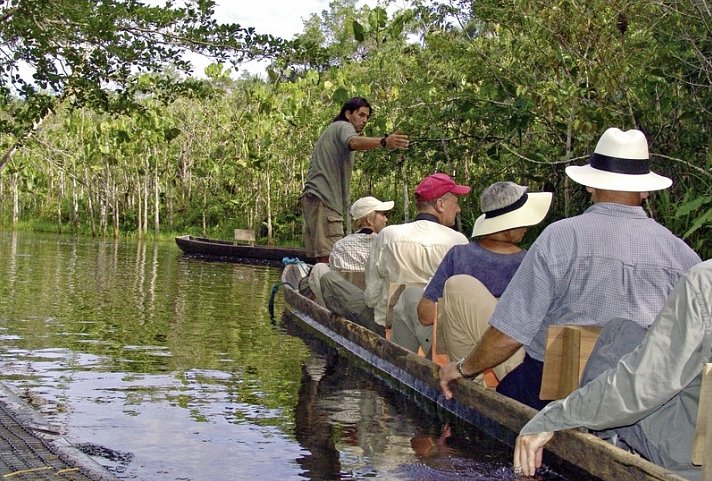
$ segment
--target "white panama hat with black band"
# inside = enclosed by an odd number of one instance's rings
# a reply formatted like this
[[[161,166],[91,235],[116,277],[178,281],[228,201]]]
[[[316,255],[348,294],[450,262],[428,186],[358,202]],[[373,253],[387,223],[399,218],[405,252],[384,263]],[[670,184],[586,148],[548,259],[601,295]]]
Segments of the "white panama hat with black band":
[[[650,171],[650,165],[647,139],[641,131],[633,129],[624,132],[617,128],[609,128],[602,135],[589,159],[589,164],[582,166],[570,166],[565,169],[566,173],[571,179],[580,184],[597,189],[631,192],[645,192],[666,189],[672,185],[672,180]]]

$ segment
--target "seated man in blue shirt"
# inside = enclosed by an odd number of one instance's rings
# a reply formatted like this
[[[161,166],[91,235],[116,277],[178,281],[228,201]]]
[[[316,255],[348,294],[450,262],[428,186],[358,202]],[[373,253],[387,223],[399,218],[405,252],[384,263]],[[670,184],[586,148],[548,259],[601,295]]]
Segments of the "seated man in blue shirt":
[[[594,203],[581,215],[558,221],[548,226],[533,244],[500,300],[481,340],[467,357],[441,367],[440,383],[446,397],[452,397],[449,382],[461,377],[470,378],[503,362],[524,345],[526,354],[523,362],[503,379],[496,391],[537,409],[548,404],[539,398],[547,331],[549,325],[603,326],[613,318],[626,318],[645,328],[650,325],[681,276],[701,260],[695,252],[667,229],[648,217],[641,205],[648,192],[668,188],[673,181],[650,171],[647,139],[639,130],[622,131],[611,127],[601,137],[586,166],[568,166],[565,171],[571,179],[587,187]]]
[[[516,441],[513,466],[517,474],[532,476],[541,464],[543,447],[553,436],[555,431],[583,427],[597,431],[606,430],[624,444],[651,461],[673,471],[687,479],[698,481],[702,478],[702,469],[691,462],[699,404],[702,366],[712,360],[712,259],[692,268],[678,284],[652,326],[647,331],[638,348],[620,358],[618,362],[564,399],[552,402],[525,425]],[[605,327],[590,360],[594,356],[608,327]],[[616,334],[626,333],[630,326],[622,325]]]

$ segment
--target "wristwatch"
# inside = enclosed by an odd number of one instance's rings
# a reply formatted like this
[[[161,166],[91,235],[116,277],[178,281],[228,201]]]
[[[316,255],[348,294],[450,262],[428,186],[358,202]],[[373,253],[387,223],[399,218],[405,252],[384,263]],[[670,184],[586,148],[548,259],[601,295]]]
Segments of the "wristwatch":
[[[465,374],[463,370],[463,366],[465,359],[466,358],[461,358],[456,364],[456,368],[459,374],[464,378],[470,380],[477,378],[477,374]]]
[[[380,143],[383,148],[386,148],[387,145],[386,140],[388,136],[388,134],[386,134],[380,139]]]

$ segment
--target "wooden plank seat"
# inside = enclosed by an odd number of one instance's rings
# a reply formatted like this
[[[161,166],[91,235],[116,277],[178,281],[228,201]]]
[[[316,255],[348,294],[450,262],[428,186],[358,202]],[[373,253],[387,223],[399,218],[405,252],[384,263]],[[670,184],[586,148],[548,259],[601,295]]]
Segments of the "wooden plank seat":
[[[548,327],[545,356],[540,395],[541,400],[551,400],[563,398],[579,387],[582,373],[600,332],[602,328],[593,326],[559,326]]]
[[[365,290],[365,271],[338,271],[345,279],[353,284],[362,290]]]
[[[234,229],[234,241],[236,244],[240,243],[245,244],[249,246],[254,246],[255,242],[255,235],[253,230],[245,229]]]

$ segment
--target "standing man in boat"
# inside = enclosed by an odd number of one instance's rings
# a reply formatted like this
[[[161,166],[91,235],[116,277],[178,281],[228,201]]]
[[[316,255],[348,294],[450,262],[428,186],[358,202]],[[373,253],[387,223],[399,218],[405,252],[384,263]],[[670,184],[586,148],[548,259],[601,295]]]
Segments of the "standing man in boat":
[[[345,210],[350,200],[350,185],[354,161],[354,152],[359,151],[367,151],[379,148],[396,149],[406,149],[409,144],[408,136],[398,132],[380,137],[368,137],[361,134],[372,112],[369,102],[361,97],[354,97],[346,102],[339,113],[321,135],[314,146],[302,196],[303,220],[303,238],[308,256],[315,257],[318,262],[328,263],[330,253],[335,242],[344,236],[343,222]]]
[[[609,128],[601,137],[586,166],[568,166],[565,173],[573,180],[585,186],[595,203],[581,215],[559,221],[548,226],[532,245],[500,300],[479,343],[466,358],[444,365],[440,371],[440,383],[446,398],[452,397],[449,382],[461,377],[470,379],[508,359],[523,345],[525,349],[524,361],[499,383],[497,391],[538,410],[548,403],[539,398],[547,333],[549,325],[602,326],[614,318],[624,317],[643,327],[650,326],[681,276],[701,260],[699,256],[683,241],[648,216],[641,205],[651,191],[668,188],[673,181],[650,171],[647,139],[641,131]]]
[[[552,402],[527,423],[516,440],[513,463],[515,473],[533,477],[541,464],[544,445],[550,441],[555,431],[583,427],[597,431],[606,430],[608,436],[615,435],[618,442],[633,449],[645,458],[690,480],[702,480],[702,469],[692,464],[692,448],[699,408],[702,365],[712,362],[712,259],[694,267],[682,278],[653,324],[644,336],[639,348],[627,354],[566,398]],[[625,333],[630,325],[623,322],[616,336],[611,336],[611,344],[615,344],[620,333]],[[593,361],[605,332],[605,328],[589,361]],[[711,453],[704,454],[708,462]]]

